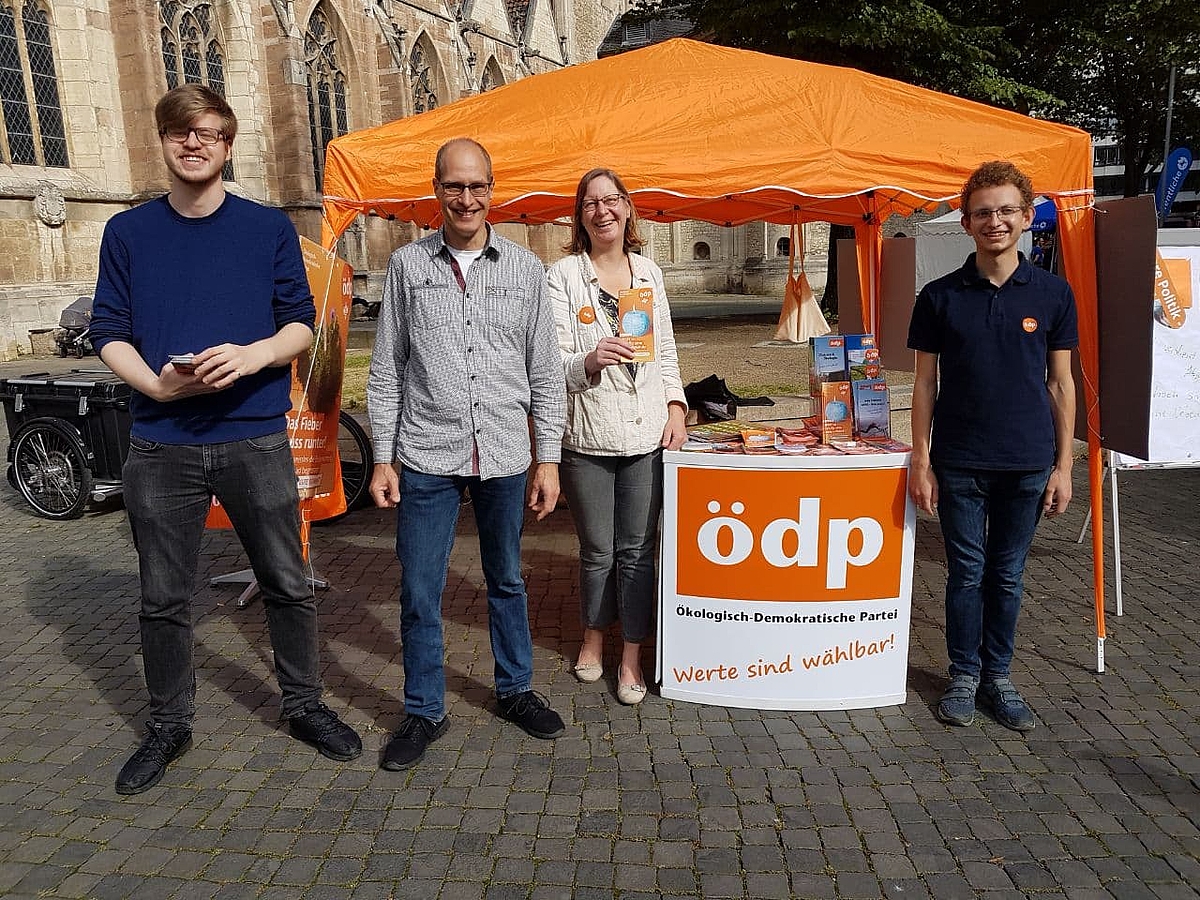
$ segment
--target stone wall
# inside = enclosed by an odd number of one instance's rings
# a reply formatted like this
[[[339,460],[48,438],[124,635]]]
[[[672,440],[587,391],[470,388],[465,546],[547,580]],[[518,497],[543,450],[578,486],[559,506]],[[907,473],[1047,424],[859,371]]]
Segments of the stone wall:
[[[596,56],[595,48],[615,17],[629,7],[629,0],[536,0],[526,5],[525,26],[518,34],[504,0],[473,0],[468,17],[457,21],[444,3],[427,0],[213,0],[214,28],[224,56],[225,93],[240,122],[232,156],[236,181],[229,186],[237,194],[285,209],[303,236],[320,239],[320,194],[314,177],[303,36],[314,10],[320,7],[337,42],[338,63],[348,82],[347,115],[351,131],[413,114],[412,53],[420,40],[438,106],[478,92],[486,83],[500,84]],[[0,167],[0,358],[29,352],[28,331],[56,326],[60,310],[80,295],[93,293],[102,227],[111,215],[168,189],[153,119],[153,105],[167,88],[160,34],[159,5],[151,0],[55,0],[50,4],[51,38],[71,168]],[[356,222],[339,247],[362,275],[357,289],[372,290],[380,283],[390,252],[418,234],[412,225],[373,219]],[[550,229],[534,229],[525,241],[550,254],[561,241]],[[40,192],[62,222],[39,218],[34,201]]]
[[[303,236],[320,239],[320,195],[314,176],[305,61],[305,30],[315,9],[321,8],[336,39],[338,64],[348,83],[347,116],[350,130],[377,125],[415,112],[411,62],[420,45],[438,105],[533,74],[592,59],[616,17],[630,8],[631,0],[473,0],[457,20],[439,0],[212,0],[215,33],[224,55],[225,93],[240,122],[232,156],[236,181],[228,186],[233,192],[285,210]],[[92,294],[104,223],[115,214],[168,188],[152,107],[166,89],[158,3],[153,0],[55,0],[50,4],[52,45],[71,168],[0,166],[0,358],[29,351],[28,331],[56,326],[60,310],[82,294]],[[788,228],[758,224],[726,229],[698,222],[647,226],[648,254],[663,265],[671,292],[741,292],[781,294],[787,258],[774,255],[775,242]],[[360,218],[338,245],[357,272],[355,293],[377,296],[390,252],[421,233],[412,224]],[[561,226],[501,229],[550,263],[561,256],[570,232]],[[708,245],[709,259],[694,259],[700,243]]]

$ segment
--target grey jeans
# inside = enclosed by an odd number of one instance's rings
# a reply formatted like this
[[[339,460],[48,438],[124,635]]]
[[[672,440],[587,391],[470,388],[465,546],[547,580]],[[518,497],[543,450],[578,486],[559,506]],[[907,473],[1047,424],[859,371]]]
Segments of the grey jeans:
[[[123,469],[125,503],[139,559],[142,595],[140,619],[143,658],[152,720],[159,724],[190,727],[194,716],[196,687],[193,665],[193,629],[191,602],[205,520],[213,494],[219,499],[241,539],[262,592],[285,716],[295,716],[321,697],[316,602],[305,578],[299,530],[297,484],[286,432],[222,444],[168,445],[131,438],[128,458]]]
[[[631,457],[589,455],[563,449],[560,469],[562,486],[572,512],[580,545],[580,590],[583,625],[603,630],[619,617],[626,642],[641,643],[650,635],[657,594],[656,561],[658,526],[662,503],[662,450]]]

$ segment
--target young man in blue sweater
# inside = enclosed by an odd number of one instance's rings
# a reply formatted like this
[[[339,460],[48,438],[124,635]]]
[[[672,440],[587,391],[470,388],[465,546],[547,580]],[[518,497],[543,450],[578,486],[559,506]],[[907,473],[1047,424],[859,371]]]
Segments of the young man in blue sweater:
[[[151,709],[147,737],[117,775],[116,792],[136,795],[159,782],[168,764],[190,747],[195,695],[191,599],[205,519],[213,496],[222,504],[245,547],[264,598],[277,673],[292,734],[335,760],[355,759],[361,752],[360,737],[321,702],[316,603],[304,575],[298,518],[298,495],[285,418],[290,406],[291,361],[311,344],[315,312],[294,227],[281,212],[226,194],[221,174],[236,134],[236,117],[222,98],[207,87],[190,83],[168,92],[156,106],[155,115],[171,192],[110,219],[103,237],[92,324],[93,341],[105,364],[134,388],[129,456],[123,470],[125,502],[139,558],[142,599],[140,617],[141,645]],[[168,359],[192,354],[191,366]]]

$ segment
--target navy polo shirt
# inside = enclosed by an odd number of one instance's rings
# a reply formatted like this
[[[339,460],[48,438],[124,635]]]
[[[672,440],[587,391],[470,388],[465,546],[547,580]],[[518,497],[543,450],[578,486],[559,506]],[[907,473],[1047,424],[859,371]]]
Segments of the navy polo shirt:
[[[992,470],[1036,470],[1053,465],[1056,445],[1050,401],[1046,383],[1048,353],[1078,346],[1076,309],[1071,289],[1063,279],[1030,264],[1022,253],[1017,270],[1002,287],[997,288],[976,269],[975,254],[970,255],[961,269],[927,284],[916,299],[907,340],[910,349],[939,355],[939,387],[933,415],[931,462],[938,466]]]

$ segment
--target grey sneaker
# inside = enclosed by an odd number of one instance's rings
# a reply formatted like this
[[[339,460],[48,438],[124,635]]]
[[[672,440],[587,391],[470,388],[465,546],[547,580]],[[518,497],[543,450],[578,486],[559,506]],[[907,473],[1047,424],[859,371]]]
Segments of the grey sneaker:
[[[980,686],[979,693],[981,704],[990,709],[997,721],[1009,729],[1025,733],[1035,728],[1037,723],[1032,711],[1008,677],[985,680]]]
[[[935,711],[936,717],[944,723],[957,726],[969,726],[973,723],[976,709],[976,693],[979,686],[979,680],[971,676],[957,675],[952,677],[948,687],[942,696]]]

